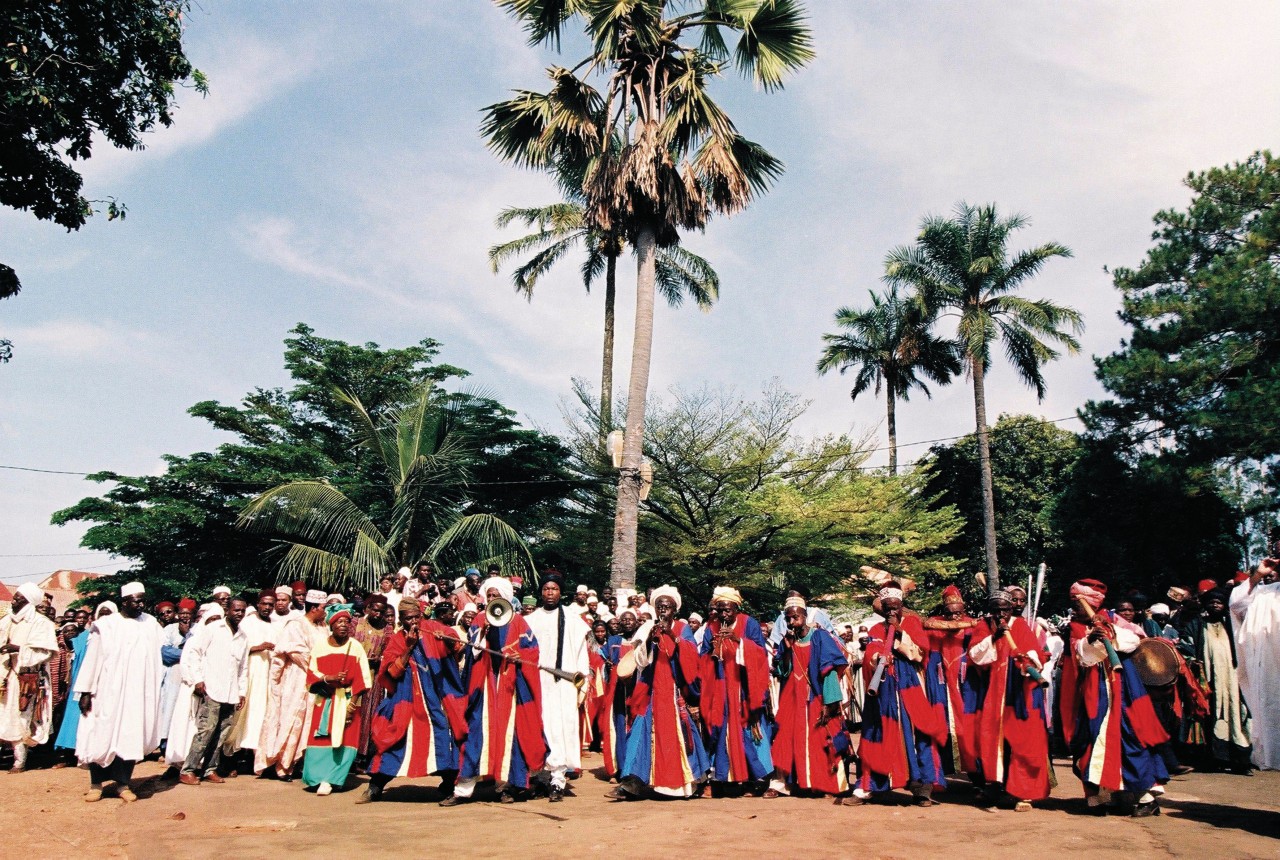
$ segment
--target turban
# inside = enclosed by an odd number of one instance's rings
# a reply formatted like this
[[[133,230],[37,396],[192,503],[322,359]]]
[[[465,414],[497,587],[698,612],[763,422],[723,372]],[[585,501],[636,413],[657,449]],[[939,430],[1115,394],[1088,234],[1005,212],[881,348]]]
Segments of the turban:
[[[515,602],[514,590],[508,580],[501,576],[487,578],[480,584],[479,593],[481,597],[487,599],[488,590],[493,589],[497,591],[499,596],[511,603]]]
[[[585,584],[578,584],[575,590],[575,593],[589,594],[589,590]]]
[[[118,606],[113,602],[108,600],[99,604],[94,612],[94,618],[96,619],[104,610],[108,610],[110,613],[114,613],[118,612]]]
[[[318,589],[311,589],[306,592],[305,599],[305,603],[310,604],[320,605],[325,603],[328,596],[326,592]]]
[[[352,605],[344,603],[330,605],[326,607],[326,622],[331,626],[337,621],[343,618],[350,620],[352,616]]]
[[[231,595],[231,589],[227,586],[221,585],[214,588],[211,593],[212,596],[224,595],[229,596]]]
[[[1099,609],[1104,601],[1107,591],[1106,584],[1094,579],[1082,579],[1072,584],[1069,589],[1069,596],[1073,601],[1082,600],[1094,610]]]
[[[1171,614],[1171,611],[1169,606],[1163,603],[1157,603],[1150,606],[1148,611],[1152,615],[1163,615],[1167,616]]]
[[[1183,603],[1190,595],[1189,591],[1185,588],[1175,586],[1168,589],[1167,594],[1170,600],[1176,603]]]
[[[28,604],[34,606],[39,604],[43,599],[43,592],[35,583],[24,583],[17,588],[16,592],[24,597]]]
[[[388,602],[384,594],[373,594],[365,598],[364,603],[366,607],[373,605],[379,605],[386,606]]]
[[[726,601],[741,606],[742,602],[742,597],[736,588],[725,586],[719,586],[714,589],[712,597],[712,602]]]
[[[1206,602],[1212,599],[1217,599],[1225,605],[1229,604],[1230,596],[1230,591],[1224,587],[1218,586],[1206,592],[1201,596],[1202,602]]]
[[[171,609],[175,609],[175,605],[170,601],[163,601],[155,605],[155,610],[160,611],[166,608]]]
[[[278,597],[291,598],[292,596],[292,590],[287,586],[282,585],[275,588],[274,592],[274,596]]]
[[[963,604],[964,600],[960,590],[953,584],[947,586],[942,593],[942,600],[944,605]]]
[[[327,605],[346,604],[345,597],[340,593],[332,593],[327,595],[324,601]]]
[[[593,589],[587,589],[587,593],[589,597],[598,597],[597,591]]]
[[[886,599],[893,599],[902,600],[904,595],[903,589],[892,585],[886,585],[879,590],[878,597],[882,601]]]
[[[587,600],[587,606],[592,607],[598,605],[599,601],[598,597],[593,594],[589,594]]]
[[[647,604],[647,603],[639,607],[637,611],[639,616],[643,616],[652,619],[656,619],[656,613],[651,605]]]
[[[411,610],[420,607],[419,601],[414,598],[409,597],[405,597],[400,599],[397,606],[397,611],[402,612],[406,610]]]
[[[563,589],[565,585],[563,574],[553,568],[551,568],[544,571],[541,578],[541,583],[544,584],[551,582]]]
[[[651,597],[652,603],[656,605],[659,598],[666,597],[673,601],[677,612],[680,610],[682,603],[681,597],[677,589],[669,585],[665,584],[660,587],[653,590]]]
[[[179,610],[185,610],[193,612],[197,609],[197,605],[194,599],[187,597],[188,598],[183,598],[179,601],[178,606]]]
[[[1202,579],[1197,585],[1197,594],[1203,595],[1217,587],[1217,583],[1216,580],[1210,579]]]
[[[704,620],[702,615],[696,612],[691,613],[688,620],[691,622],[696,621],[700,623]]]
[[[616,616],[620,619],[623,615],[629,614],[633,616],[633,617],[637,617],[637,612],[635,608],[629,607],[621,607],[618,612]]]
[[[597,615],[598,621],[607,622],[614,619],[615,617],[612,612],[609,611],[607,607],[603,606],[598,609]]]
[[[142,583],[135,581],[124,585],[121,589],[121,598],[136,595],[142,595],[146,592]]]
[[[397,572],[397,576],[401,578],[409,578],[412,574],[412,570],[406,566],[402,566]]]
[[[464,604],[460,611],[462,615],[468,612],[478,612],[477,604],[470,602]]]
[[[220,604],[210,602],[201,606],[201,622],[206,623],[223,618],[225,613]]]
[[[466,581],[465,577],[459,577],[452,581],[453,588],[460,589],[464,587]]]
[[[806,609],[806,603],[803,597],[798,595],[794,595],[787,598],[784,603],[784,611],[793,608]]]

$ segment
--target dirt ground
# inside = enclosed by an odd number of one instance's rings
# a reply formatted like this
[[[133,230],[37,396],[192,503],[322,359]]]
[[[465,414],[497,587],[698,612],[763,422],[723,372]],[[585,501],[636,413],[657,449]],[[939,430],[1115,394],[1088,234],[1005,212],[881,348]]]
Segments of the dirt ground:
[[[221,785],[182,786],[158,780],[164,767],[151,761],[138,766],[134,786],[142,800],[128,805],[115,798],[84,804],[87,774],[75,768],[0,775],[0,805],[5,858],[83,855],[94,857],[276,857],[336,849],[349,857],[362,851],[422,858],[447,852],[456,856],[587,857],[619,852],[626,857],[660,856],[675,850],[703,850],[719,856],[799,855],[906,860],[1055,856],[1087,852],[1091,858],[1203,857],[1280,859],[1280,772],[1262,772],[1250,777],[1193,773],[1169,783],[1162,816],[1144,819],[1086,816],[1078,785],[1060,761],[1055,796],[1031,812],[979,811],[963,782],[936,796],[941,805],[925,810],[909,805],[905,794],[893,802],[853,808],[833,806],[829,800],[740,798],[621,803],[604,799],[609,786],[588,771],[573,785],[576,795],[555,806],[542,799],[504,806],[482,801],[446,810],[438,807],[437,779],[393,782],[380,804],[354,805],[365,778],[352,779],[347,790],[320,799],[300,786],[242,776]],[[594,754],[583,762],[588,769],[600,766]]]

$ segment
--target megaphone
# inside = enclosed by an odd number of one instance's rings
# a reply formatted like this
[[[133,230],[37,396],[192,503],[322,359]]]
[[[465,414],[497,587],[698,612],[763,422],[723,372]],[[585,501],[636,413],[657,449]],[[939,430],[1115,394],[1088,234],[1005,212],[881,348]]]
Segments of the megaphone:
[[[510,602],[500,597],[496,597],[486,603],[485,614],[488,624],[495,627],[503,627],[509,624],[514,614],[514,608]]]

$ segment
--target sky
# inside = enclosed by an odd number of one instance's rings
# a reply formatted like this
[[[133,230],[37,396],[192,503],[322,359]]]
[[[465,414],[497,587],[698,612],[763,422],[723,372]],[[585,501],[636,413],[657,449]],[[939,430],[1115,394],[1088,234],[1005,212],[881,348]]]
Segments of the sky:
[[[486,248],[516,233],[493,227],[501,208],[556,200],[546,178],[502,164],[487,151],[477,131],[482,109],[518,88],[544,89],[546,65],[578,61],[573,40],[562,57],[527,45],[517,25],[490,2],[201,2],[188,15],[186,54],[209,77],[210,95],[182,91],[173,127],[149,134],[142,152],[98,148],[82,168],[89,198],[118,198],[129,210],[123,222],[96,217],[74,234],[22,212],[0,210],[0,259],[18,269],[24,291],[0,305],[0,336],[14,340],[15,358],[0,368],[0,466],[79,472],[160,473],[163,455],[209,450],[228,439],[185,412],[199,400],[235,402],[255,388],[285,385],[282,339],[300,321],[327,337],[401,347],[428,336],[443,342],[440,360],[464,367],[530,424],[555,433],[574,376],[598,386],[603,291],[585,292],[571,260],[540,284],[531,303],[487,267]],[[1043,403],[998,359],[988,382],[989,417],[1012,411],[1068,420],[1087,399],[1101,397],[1091,358],[1116,350],[1125,334],[1107,267],[1136,265],[1150,246],[1154,213],[1187,204],[1186,175],[1280,145],[1280,3],[964,2],[808,0],[818,58],[775,94],[728,75],[713,88],[744,134],[784,160],[786,175],[747,211],[687,237],[684,244],[711,260],[722,278],[721,301],[711,310],[658,308],[650,391],[728,385],[751,397],[773,378],[812,402],[800,429],[807,434],[883,432],[883,399],[848,399],[850,377],[815,375],[814,366],[837,307],[864,305],[891,248],[912,241],[924,215],[949,213],[960,200],[1030,216],[1013,248],[1061,241],[1075,256],[1050,262],[1027,292],[1075,306],[1086,318],[1082,352],[1049,366]],[[0,580],[20,583],[66,567],[111,571],[128,563],[79,548],[83,525],[50,526],[49,514],[103,488],[80,477],[0,468]],[[957,436],[973,430],[972,392],[963,380],[898,408],[901,443]],[[617,390],[625,391],[633,317],[634,272],[629,263],[619,280]],[[899,458],[909,463],[928,448],[905,443]]]

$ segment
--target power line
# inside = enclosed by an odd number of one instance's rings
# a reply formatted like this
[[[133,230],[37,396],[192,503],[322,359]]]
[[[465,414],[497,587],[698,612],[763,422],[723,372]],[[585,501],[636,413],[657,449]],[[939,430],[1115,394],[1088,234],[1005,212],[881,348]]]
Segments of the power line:
[[[486,487],[549,484],[580,483],[591,478],[550,478],[540,479],[484,482],[468,483],[467,487]],[[8,465],[0,465],[0,470],[18,471],[43,474],[69,475],[84,477],[111,471],[87,472]],[[975,434],[966,433],[952,436],[901,443],[896,446],[897,450],[958,440]],[[210,486],[262,486],[264,481],[210,481],[190,482]],[[813,472],[870,471],[885,468],[884,466],[861,466],[851,467],[843,466],[817,470]],[[1032,422],[1037,425],[1047,425],[1080,419],[1075,415],[1054,419],[1042,419]],[[1016,430],[1025,425],[1014,427],[992,427],[987,431],[991,435]],[[797,457],[774,462],[775,467],[789,463],[804,462],[813,458]],[[868,455],[891,450],[889,445],[856,452]],[[339,482],[348,486],[373,486],[362,482]],[[168,476],[143,476],[164,479]],[[909,466],[915,463],[908,463],[901,466]],[[294,479],[299,480],[318,480],[314,479]]]
[[[101,555],[103,551],[93,551],[89,552],[48,553],[1,554],[0,558],[32,558],[55,557],[90,556]]]
[[[7,577],[5,581],[14,581],[52,575],[67,568],[60,568],[52,570],[43,571]],[[77,569],[82,570],[95,570],[100,568],[118,565],[125,566],[130,562],[116,561],[96,565],[84,566]]]

